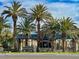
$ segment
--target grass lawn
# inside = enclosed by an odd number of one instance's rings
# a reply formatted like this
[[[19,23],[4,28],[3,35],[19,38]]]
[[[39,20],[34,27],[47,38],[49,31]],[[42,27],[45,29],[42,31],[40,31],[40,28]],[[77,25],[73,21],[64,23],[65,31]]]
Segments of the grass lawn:
[[[79,52],[0,52],[0,54],[79,54]]]

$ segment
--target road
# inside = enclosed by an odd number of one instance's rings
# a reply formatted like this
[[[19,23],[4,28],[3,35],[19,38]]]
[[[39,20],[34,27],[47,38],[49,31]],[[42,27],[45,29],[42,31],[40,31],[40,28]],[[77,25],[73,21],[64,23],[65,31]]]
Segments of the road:
[[[2,54],[4,55],[0,55],[0,59],[79,59],[79,55],[62,55],[50,54],[26,54],[22,55],[24,54],[20,55],[22,54],[18,55],[12,55],[4,54],[6,55]]]

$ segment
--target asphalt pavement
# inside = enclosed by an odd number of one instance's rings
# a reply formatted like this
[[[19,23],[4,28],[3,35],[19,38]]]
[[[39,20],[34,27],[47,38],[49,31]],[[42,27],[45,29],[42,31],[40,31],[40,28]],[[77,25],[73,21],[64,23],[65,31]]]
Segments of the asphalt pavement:
[[[0,54],[0,59],[79,59],[79,55],[77,54]]]

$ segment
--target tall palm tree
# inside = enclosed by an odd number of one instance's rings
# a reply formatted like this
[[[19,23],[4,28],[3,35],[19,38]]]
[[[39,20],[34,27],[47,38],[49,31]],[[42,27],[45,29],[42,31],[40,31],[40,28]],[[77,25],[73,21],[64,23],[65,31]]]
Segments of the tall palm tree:
[[[31,9],[32,13],[33,14],[31,14],[33,19],[37,21],[37,26],[38,38],[38,42],[41,38],[40,37],[40,21],[43,21],[45,18],[45,20],[49,20],[51,18],[51,14],[47,11],[47,7],[41,4],[36,5],[34,8]],[[39,42],[38,45],[39,47]]]
[[[6,13],[6,17],[4,18],[11,17],[12,17],[13,21],[13,37],[14,41],[17,41],[15,40],[16,32],[16,23],[18,19],[18,16],[21,17],[26,15],[26,11],[25,8],[22,7],[21,3],[17,1],[13,1],[12,5],[9,7],[10,6],[5,6],[7,9],[2,12],[2,15],[5,15]],[[16,46],[16,44],[14,42],[14,46]]]
[[[65,50],[64,44],[67,34],[67,32],[72,29],[75,23],[74,23],[70,17],[65,18],[64,16],[60,21],[60,28],[62,33],[62,37],[63,49],[63,53]]]

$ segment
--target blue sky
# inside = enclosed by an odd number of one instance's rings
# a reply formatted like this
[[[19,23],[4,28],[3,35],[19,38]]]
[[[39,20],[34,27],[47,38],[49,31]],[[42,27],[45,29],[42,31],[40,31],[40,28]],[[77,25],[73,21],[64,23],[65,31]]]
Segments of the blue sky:
[[[60,2],[71,3],[78,3],[79,1],[79,0],[48,0],[48,2]]]
[[[0,1],[0,5],[3,5],[2,1],[1,3]]]
[[[24,7],[29,11],[31,10],[29,9],[35,6],[35,5],[41,3],[46,5],[48,9],[48,10],[55,18],[59,18],[64,17],[62,16],[68,17],[68,16],[72,18],[74,22],[75,21],[76,22],[78,27],[79,27],[79,0],[19,0],[17,1],[21,1],[23,5],[23,7]],[[0,0],[0,14],[5,8],[2,6],[9,5],[10,7],[11,3],[9,3],[13,0]],[[11,21],[10,21],[11,23],[13,22]]]

